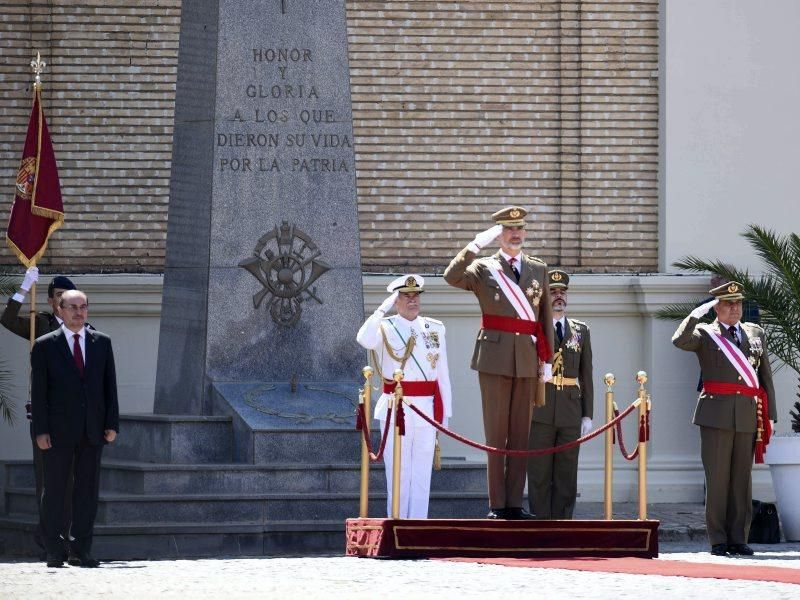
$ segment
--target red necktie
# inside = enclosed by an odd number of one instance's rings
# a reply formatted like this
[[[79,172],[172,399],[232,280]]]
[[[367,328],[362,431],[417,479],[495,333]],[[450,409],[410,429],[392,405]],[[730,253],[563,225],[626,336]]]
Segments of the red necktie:
[[[84,362],[80,344],[80,334],[74,334],[73,357],[81,377],[83,378],[84,374]]]
[[[518,283],[520,279],[520,275],[519,271],[515,265],[516,259],[517,258],[513,257],[509,259],[509,264],[512,271],[517,281]]]

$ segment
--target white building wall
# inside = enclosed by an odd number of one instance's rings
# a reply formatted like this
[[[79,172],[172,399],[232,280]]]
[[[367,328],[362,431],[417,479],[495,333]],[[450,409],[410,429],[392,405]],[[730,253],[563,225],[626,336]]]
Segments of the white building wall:
[[[800,73],[797,62],[800,51],[800,3],[795,0],[666,0],[661,3],[660,127],[661,157],[660,271],[673,271],[671,263],[689,253],[708,258],[719,258],[737,266],[757,269],[758,262],[746,241],[738,235],[751,222],[785,233],[799,230],[800,222],[800,198],[796,178],[800,168],[800,117]]]

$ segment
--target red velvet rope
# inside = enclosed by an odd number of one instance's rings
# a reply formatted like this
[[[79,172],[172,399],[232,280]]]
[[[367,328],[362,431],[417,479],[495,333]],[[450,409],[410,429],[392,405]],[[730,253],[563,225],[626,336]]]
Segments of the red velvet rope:
[[[510,456],[539,456],[552,454],[570,449],[583,443],[597,436],[611,427],[617,425],[637,407],[633,403],[621,413],[617,414],[614,419],[598,429],[572,442],[555,447],[527,450],[513,450],[496,448],[472,441],[444,427],[431,418],[413,404],[409,404],[410,408],[427,422],[438,430],[454,439],[472,447],[492,453]]]
[[[633,452],[629,454],[625,446],[620,422],[616,426],[617,435],[620,451],[626,460],[631,461],[638,457],[640,447],[638,444]],[[645,416],[640,417],[639,422],[639,427],[638,442],[648,442],[650,437],[650,426],[649,419],[650,411],[647,411]],[[619,412],[615,410],[615,414],[619,415]]]
[[[388,437],[391,423],[390,421],[391,406],[387,407],[386,423],[384,429],[378,453],[374,453],[371,442],[371,434],[368,423],[364,417],[364,405],[360,403],[357,409],[356,429],[362,431],[365,443],[366,443],[370,459],[373,463],[382,459]]]

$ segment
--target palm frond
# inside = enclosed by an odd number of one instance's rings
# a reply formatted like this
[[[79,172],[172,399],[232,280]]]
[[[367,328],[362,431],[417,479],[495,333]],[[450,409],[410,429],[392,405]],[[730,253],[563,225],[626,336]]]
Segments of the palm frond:
[[[699,299],[694,302],[689,302],[677,303],[666,305],[659,309],[655,314],[656,318],[664,320],[681,321],[686,318],[689,313],[702,303],[706,299]]]
[[[786,365],[800,376],[800,237],[794,233],[783,236],[757,225],[750,224],[743,234],[763,263],[763,274],[758,277],[753,276],[746,270],[742,270],[719,261],[706,260],[693,256],[687,256],[673,263],[676,268],[693,273],[714,273],[730,281],[737,281],[743,285],[745,296],[757,304],[761,314],[761,324],[766,331],[769,354],[780,361],[776,368]],[[656,316],[660,318],[677,318],[680,309],[687,315],[686,305],[677,304],[664,307]]]
[[[16,407],[11,396],[10,390],[11,386],[11,376],[3,362],[0,362],[0,415],[5,422],[13,425],[16,412]]]

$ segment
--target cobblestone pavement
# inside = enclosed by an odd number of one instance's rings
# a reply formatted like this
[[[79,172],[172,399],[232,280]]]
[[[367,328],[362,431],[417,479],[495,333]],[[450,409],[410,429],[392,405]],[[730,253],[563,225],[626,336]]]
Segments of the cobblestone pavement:
[[[800,585],[767,582],[581,572],[555,569],[535,569],[430,560],[408,561],[373,560],[343,557],[219,559],[191,560],[111,562],[93,570],[76,568],[50,569],[38,562],[0,562],[0,599],[51,598],[192,598],[243,598],[255,595],[266,598],[353,598],[355,594],[386,596],[393,591],[404,598],[529,598],[645,599],[677,598],[709,600],[734,597],[768,599],[795,599],[800,597]],[[776,566],[800,569],[800,543],[754,546],[758,554],[752,559],[714,557],[708,554],[705,543],[666,543],[661,545],[661,560],[678,560]]]

